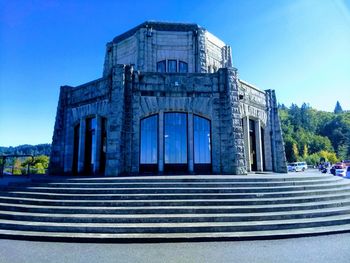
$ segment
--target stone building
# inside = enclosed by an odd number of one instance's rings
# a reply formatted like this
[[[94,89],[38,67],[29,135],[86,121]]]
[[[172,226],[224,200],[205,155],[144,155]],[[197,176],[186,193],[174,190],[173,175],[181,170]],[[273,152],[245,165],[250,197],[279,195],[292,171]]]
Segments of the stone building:
[[[261,90],[238,78],[237,69],[232,67],[231,48],[205,29],[195,24],[152,22],[146,22],[107,42],[105,59],[102,77],[76,87],[61,86],[53,137],[50,170],[51,174],[97,174],[111,176],[148,173],[153,174],[201,173],[218,174],[245,174],[251,171],[265,171],[286,172],[286,161],[274,90]]]

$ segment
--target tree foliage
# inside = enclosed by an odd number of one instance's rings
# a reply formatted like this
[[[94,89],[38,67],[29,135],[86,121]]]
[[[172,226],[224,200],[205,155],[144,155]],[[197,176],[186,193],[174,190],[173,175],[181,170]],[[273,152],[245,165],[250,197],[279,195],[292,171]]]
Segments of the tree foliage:
[[[321,111],[311,108],[309,104],[303,103],[301,107],[293,103],[289,108],[284,105],[279,105],[279,113],[281,121],[282,129],[285,145],[287,161],[291,162],[304,160],[311,164],[319,162],[320,158],[324,158],[333,163],[343,159],[350,159],[350,112],[343,111],[335,113]]]
[[[49,164],[49,157],[44,155],[42,155],[34,157],[34,160],[31,160],[33,159],[29,157],[24,160],[25,161],[21,163],[22,167],[27,167],[28,165],[29,164],[31,168],[30,173],[37,174],[45,174],[45,169],[47,169]]]
[[[338,114],[343,112],[343,110],[339,102],[340,101],[337,101],[334,111],[335,114]]]
[[[14,147],[13,146],[7,147],[1,147],[0,145],[0,155],[12,155],[16,154],[21,155],[28,155],[26,154],[35,155],[43,155],[50,156],[51,148],[51,144],[40,144],[36,145],[22,145]]]

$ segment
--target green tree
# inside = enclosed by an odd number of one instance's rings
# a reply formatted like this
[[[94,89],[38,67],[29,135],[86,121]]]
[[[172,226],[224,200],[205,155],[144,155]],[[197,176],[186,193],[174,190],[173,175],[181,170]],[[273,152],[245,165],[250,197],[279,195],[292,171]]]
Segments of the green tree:
[[[310,105],[304,102],[300,108],[296,104],[292,104],[289,108],[284,105],[279,105],[279,113],[281,121],[281,125],[285,146],[287,161],[292,162],[302,158],[313,162],[315,160],[319,159],[319,153],[322,151],[326,151],[335,154],[343,159],[350,159],[350,112],[344,112],[340,114],[336,114],[331,112],[319,111],[310,107]]]
[[[16,175],[21,175],[22,173],[22,166],[21,161],[17,158],[15,158],[13,165],[13,174]]]
[[[308,148],[307,144],[304,144],[303,153],[303,159],[305,160],[307,158],[308,154]]]
[[[343,112],[343,110],[338,100],[336,103],[336,105],[334,111],[335,114],[338,114]]]
[[[293,143],[292,147],[293,151],[293,159],[297,161],[299,158],[299,151],[296,143]]]
[[[22,164],[23,167],[27,167],[28,164],[32,167],[30,171],[31,171],[31,173],[41,174],[45,174],[45,169],[47,169],[49,164],[49,157],[44,155],[39,155],[41,156],[35,156],[33,161],[31,157],[26,158],[26,159]]]

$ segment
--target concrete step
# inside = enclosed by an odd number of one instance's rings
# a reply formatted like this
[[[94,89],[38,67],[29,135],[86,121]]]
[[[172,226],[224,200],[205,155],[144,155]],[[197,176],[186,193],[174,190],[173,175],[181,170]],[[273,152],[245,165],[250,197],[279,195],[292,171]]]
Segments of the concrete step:
[[[315,202],[337,200],[342,201],[346,199],[350,199],[350,192],[348,193],[342,193],[338,194],[334,193],[321,195],[316,195],[304,197],[269,198],[231,198],[223,199],[218,196],[214,199],[161,199],[151,200],[147,199],[131,200],[126,199],[124,200],[91,200],[79,199],[75,200],[59,199],[49,199],[41,198],[41,196],[33,198],[6,196],[0,196],[0,203],[17,204],[42,205],[57,206],[123,206],[127,207],[134,206],[183,206],[187,205],[191,206],[195,205],[197,206],[220,205],[264,205],[279,204],[302,203],[310,203]]]
[[[30,231],[53,232],[78,233],[126,233],[130,234],[137,233],[180,233],[223,232],[259,231],[278,230],[303,228],[320,227],[339,225],[350,224],[350,214],[340,215],[316,218],[291,219],[275,221],[252,221],[230,222],[208,222],[174,223],[126,223],[122,224],[100,223],[80,223],[34,222],[10,220],[6,220],[0,219],[0,229]]]
[[[0,203],[0,211],[18,211],[27,212],[50,213],[83,213],[90,214],[88,213],[107,214],[173,214],[175,213],[180,214],[203,213],[249,213],[266,212],[289,211],[303,210],[328,208],[346,206],[350,205],[350,199],[346,199],[341,201],[330,201],[307,203],[279,204],[281,205],[274,204],[270,205],[253,205],[249,206],[241,205],[232,205],[220,206],[216,205],[208,206],[150,206],[125,207],[97,206],[47,206],[39,205],[17,204]]]
[[[0,194],[0,237],[8,238],[59,241],[100,242],[129,242],[205,240],[231,240],[290,237],[350,231],[350,181],[328,175],[307,176],[303,174],[292,175],[220,176],[175,176],[102,178],[92,177],[61,178],[42,178],[29,184],[18,184],[3,188]]]
[[[333,189],[343,187],[350,187],[350,181],[345,183],[341,181],[339,182],[335,182],[331,184],[320,185],[300,186],[267,187],[206,187],[204,186],[200,188],[198,187],[176,187],[158,188],[152,187],[136,188],[132,189],[128,188],[111,188],[107,187],[103,188],[96,188],[92,187],[88,188],[84,188],[76,187],[77,188],[70,187],[66,188],[62,187],[37,187],[33,186],[23,187],[10,187],[6,190],[11,191],[39,192],[46,193],[64,193],[87,194],[99,193],[108,194],[134,194],[141,193],[148,194],[155,193],[159,194],[166,193],[232,193],[268,193],[288,191],[305,191],[312,190]]]
[[[32,183],[31,187],[74,188],[141,188],[187,188],[218,187],[232,187],[236,188],[243,187],[262,187],[301,186],[316,185],[327,184],[335,182],[342,182],[341,178],[332,177],[321,180],[283,181],[271,182],[224,182],[217,180],[217,182],[176,182],[172,183],[165,180],[162,182],[107,182],[103,183],[97,182],[82,182],[76,181],[62,182],[36,183]],[[11,186],[27,186],[29,185],[24,183],[22,184],[16,184]]]
[[[62,183],[66,182],[71,183],[92,183],[96,184],[103,183],[143,183],[141,182],[150,183],[160,183],[164,182],[173,183],[194,182],[198,183],[202,182],[206,183],[215,182],[227,182],[231,183],[242,182],[251,182],[255,183],[264,182],[282,182],[305,181],[311,181],[313,180],[318,181],[330,179],[330,180],[334,179],[335,180],[339,178],[329,175],[306,175],[300,174],[292,175],[274,174],[272,175],[253,175],[241,176],[233,175],[235,176],[227,175],[209,175],[205,176],[201,175],[197,175],[189,176],[190,175],[176,176],[171,175],[163,176],[153,176],[121,177],[70,177],[62,179],[58,177],[44,179],[40,179],[36,180],[34,177],[32,180],[33,183],[49,183],[54,181]]]
[[[214,199],[218,198],[225,199],[240,198],[244,199],[265,198],[279,198],[300,197],[304,197],[318,195],[341,194],[350,192],[350,187],[346,185],[341,185],[333,189],[321,189],[302,191],[290,191],[268,192],[237,193],[170,193],[151,193],[121,194],[115,193],[111,194],[107,193],[66,193],[34,192],[22,190],[4,191],[0,192],[0,196],[7,197],[7,196],[14,197],[37,198],[42,198],[55,200],[63,198],[67,200],[144,200],[165,200],[188,199]]]
[[[76,242],[86,242],[105,243],[112,242],[116,243],[155,242],[184,242],[207,241],[239,241],[243,240],[276,239],[318,235],[327,234],[334,234],[348,232],[350,231],[350,224],[340,224],[342,225],[337,225],[317,227],[309,227],[293,229],[289,229],[260,231],[223,232],[217,232],[183,233],[154,233],[156,234],[146,233],[105,234],[87,233],[73,233],[51,232],[30,231],[8,230],[0,230],[0,237],[10,239],[33,240],[47,241]]]
[[[57,213],[53,214],[49,213],[36,213],[12,211],[0,211],[0,219],[23,221],[44,222],[57,222],[72,223],[76,222],[81,223],[113,223],[117,224],[132,223],[171,223],[210,222],[231,222],[254,221],[280,220],[325,217],[339,215],[345,215],[350,214],[350,207],[338,207],[332,208],[295,211],[279,212],[242,213],[206,214],[193,213],[195,214],[130,214],[81,214],[77,213],[71,214],[63,214]]]

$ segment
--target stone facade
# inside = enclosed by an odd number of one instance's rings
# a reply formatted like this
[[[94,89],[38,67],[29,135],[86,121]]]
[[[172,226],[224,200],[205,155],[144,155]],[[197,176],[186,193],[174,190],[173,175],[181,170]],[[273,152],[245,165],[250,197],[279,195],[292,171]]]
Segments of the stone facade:
[[[170,112],[185,113],[187,122],[187,159],[185,172],[195,173],[194,143],[193,120],[195,115],[210,121],[210,145],[211,157],[207,172],[215,174],[245,174],[251,170],[264,171],[286,172],[286,159],[278,114],[275,94],[273,90],[262,91],[238,78],[237,70],[232,67],[231,48],[203,28],[195,24],[145,22],[107,43],[103,77],[88,83],[75,87],[65,86],[61,87],[53,139],[50,172],[54,174],[90,173],[111,176],[140,173],[141,135],[140,122],[150,116],[157,116],[157,174],[165,172],[164,149],[165,140],[164,127],[164,115]],[[171,65],[176,65],[171,73]]]

